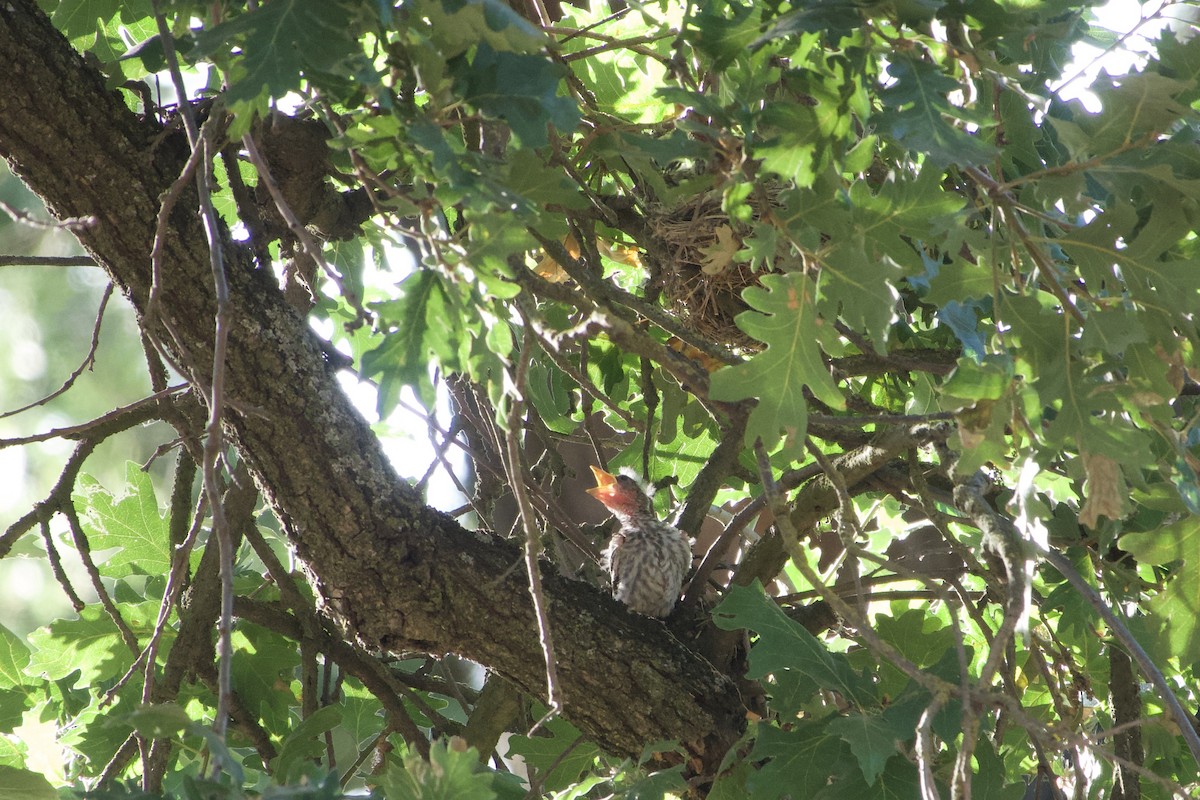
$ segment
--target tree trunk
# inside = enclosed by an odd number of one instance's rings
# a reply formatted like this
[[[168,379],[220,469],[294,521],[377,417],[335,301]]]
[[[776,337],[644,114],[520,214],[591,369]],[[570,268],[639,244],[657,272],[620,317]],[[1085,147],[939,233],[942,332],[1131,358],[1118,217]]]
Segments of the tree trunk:
[[[425,504],[392,470],[371,430],[343,395],[311,329],[284,301],[274,277],[256,269],[245,250],[227,240],[224,250],[232,303],[227,361],[227,435],[248,464],[307,568],[326,609],[350,636],[373,648],[459,654],[492,668],[529,693],[544,695],[544,669],[529,595],[517,548],[493,536],[467,530]],[[145,316],[151,285],[151,250],[161,195],[179,175],[188,154],[183,136],[133,114],[59,34],[33,0],[9,0],[0,14],[0,154],[58,218],[95,216],[97,223],[76,232],[81,243],[122,289],[149,335],[167,348],[195,387],[205,388],[211,371],[215,305],[207,249],[192,190],[174,208],[165,245],[159,319],[150,323]],[[744,725],[742,707],[733,684],[680,642],[659,622],[631,615],[597,589],[544,571],[568,719],[612,752],[636,756],[650,740],[679,740],[712,767]]]

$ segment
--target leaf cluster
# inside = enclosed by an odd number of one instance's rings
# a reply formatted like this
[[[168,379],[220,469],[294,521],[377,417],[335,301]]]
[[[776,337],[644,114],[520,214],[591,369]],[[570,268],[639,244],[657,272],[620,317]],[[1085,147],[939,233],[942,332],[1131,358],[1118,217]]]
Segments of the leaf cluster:
[[[1174,701],[1194,710],[1200,694],[1194,515],[1200,514],[1197,364],[1200,36],[1163,26],[1134,69],[1093,80],[1084,99],[1066,97],[1078,44],[1112,40],[1089,2],[703,2],[568,6],[538,2],[528,15],[496,0],[196,2],[132,3],[68,0],[53,7],[53,24],[122,88],[173,65],[212,78],[190,101],[221,133],[216,209],[260,270],[303,286],[297,305],[374,396],[380,419],[416,409],[437,453],[410,481],[421,492],[454,452],[471,462],[461,515],[498,534],[521,530],[561,573],[600,583],[604,532],[576,505],[586,462],[634,467],[663,488],[655,500],[698,540],[695,576],[667,629],[761,702],[739,744],[715,756],[692,742],[650,744],[642,759],[604,752],[570,708],[535,736],[536,702],[498,677],[462,676],[443,654],[376,654],[345,640],[317,610],[313,587],[279,555],[298,532],[250,497],[233,577],[235,728],[226,742],[207,729],[219,692],[212,640],[189,629],[213,620],[216,566],[181,547],[190,528],[208,541],[194,470],[176,472],[177,502],[164,514],[147,475],[131,467],[122,493],[76,473],[11,538],[43,525],[49,563],[56,543],[91,559],[96,601],[22,639],[0,627],[0,768],[46,795],[13,732],[52,724],[70,760],[56,780],[106,783],[103,796],[233,797],[273,782],[272,796],[338,797],[351,786],[385,798],[654,796],[687,791],[718,797],[810,797],[1023,796],[1026,779],[1045,775],[1084,796],[1114,782],[1138,781],[1145,797],[1184,796],[1198,780]],[[317,126],[320,156],[296,170],[272,143],[294,118]],[[150,123],[170,126],[174,114],[147,91],[125,90],[124,100]],[[820,602],[829,619],[805,626]],[[115,786],[140,777],[145,794]],[[244,136],[269,155],[255,161]]]

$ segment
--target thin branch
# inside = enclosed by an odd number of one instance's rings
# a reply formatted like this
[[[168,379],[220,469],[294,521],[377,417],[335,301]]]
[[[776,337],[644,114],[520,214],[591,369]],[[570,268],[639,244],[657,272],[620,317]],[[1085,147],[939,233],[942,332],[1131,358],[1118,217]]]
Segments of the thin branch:
[[[424,495],[428,483],[439,465],[443,465],[452,476],[454,471],[445,456],[453,441],[460,432],[461,428],[458,418],[453,418],[445,434],[440,436],[440,442],[438,438],[438,432],[432,425],[428,430],[429,439],[434,448],[434,457],[426,471],[414,486],[415,491]]]
[[[718,436],[719,442],[687,490],[687,497],[675,525],[692,537],[697,535],[709,513],[716,495],[729,477],[738,468],[738,460],[743,450],[746,426],[749,415],[749,407],[742,405],[731,406],[728,424],[721,426]]]
[[[936,696],[955,692],[956,686],[919,667],[904,656],[890,643],[880,638],[867,620],[859,616],[856,610],[824,583],[808,564],[807,556],[801,551],[798,533],[792,525],[786,501],[772,474],[769,459],[759,439],[755,445],[756,460],[765,496],[794,563],[801,576],[820,592],[822,597],[834,610],[837,615],[856,629],[859,635],[872,650],[886,658],[905,675]]]
[[[0,267],[9,266],[42,266],[65,267],[94,267],[98,266],[93,258],[86,256],[39,256],[2,254],[0,258]]]
[[[79,443],[67,461],[55,485],[44,499],[35,504],[33,508],[10,526],[0,538],[0,558],[5,557],[18,540],[35,525],[46,521],[65,504],[72,502],[72,494],[77,477],[83,463],[102,439],[87,438]]]
[[[1152,683],[1159,694],[1172,720],[1178,728],[1194,760],[1200,766],[1200,736],[1193,724],[1193,719],[1182,706],[1165,677],[1123,622],[1112,609],[1075,569],[1069,560],[1055,551],[1043,548],[1034,542],[1034,547],[1084,598],[1104,620],[1118,640],[1125,647],[1136,662],[1144,677]]]
[[[101,327],[108,301],[112,296],[114,285],[110,282],[104,290],[96,316],[96,321],[93,328],[89,350],[80,364],[65,381],[61,387],[50,394],[36,401],[11,411],[0,413],[0,419],[16,415],[32,408],[44,405],[69,390],[84,371],[91,369],[94,364],[96,351],[98,347]]]
[[[53,575],[69,599],[74,610],[79,613],[86,607],[86,603],[82,600],[74,589],[62,565],[60,556],[50,531],[48,519],[41,519],[40,524],[42,536]]]
[[[56,221],[44,221],[35,219],[28,213],[0,200],[0,209],[15,222],[31,227],[44,230],[61,230],[76,231],[94,226],[98,223],[98,219],[92,215],[70,218],[66,218]]]
[[[933,749],[932,721],[944,703],[943,698],[935,697],[929,706],[925,708],[919,720],[916,730],[915,747],[919,772],[919,786],[921,800],[940,800],[933,772],[935,761]]]
[[[515,371],[505,436],[507,465],[524,532],[524,555],[531,596],[538,625],[539,637],[546,668],[548,713],[530,730],[529,735],[563,710],[563,701],[558,681],[553,639],[545,597],[543,592],[538,557],[541,545],[534,512],[525,482],[519,440],[525,397],[525,390],[529,361],[529,351],[533,335],[527,325]]]
[[[622,408],[597,387],[592,382],[583,372],[574,368],[562,355],[561,345],[568,338],[564,336],[551,338],[549,334],[542,331],[537,323],[533,321],[532,314],[527,314],[526,319],[531,321],[534,338],[539,347],[551,360],[555,365],[573,380],[583,393],[600,403],[623,421],[632,429],[638,430],[642,427],[634,417]]]
[[[395,729],[388,723],[381,732],[374,737],[368,745],[360,750],[354,762],[343,772],[338,785],[345,791],[351,781],[365,762],[380,746]]]
[[[533,235],[551,256],[583,290],[591,308],[581,307],[585,311],[591,311],[591,318],[583,326],[585,330],[606,333],[618,344],[633,353],[648,357],[661,365],[701,400],[707,399],[709,374],[698,364],[654,339],[635,325],[636,321],[630,312],[638,313],[658,324],[667,313],[657,310],[592,273],[589,265],[571,256],[563,245],[531,231]],[[516,282],[540,294],[546,282],[529,269],[516,272]],[[676,319],[666,330],[691,344],[696,337],[690,332],[679,330],[680,326]],[[577,308],[582,298],[567,289],[566,295]],[[705,353],[713,348],[710,342]]]
[[[690,605],[696,602],[702,597],[706,583],[719,564],[723,555],[734,541],[742,536],[744,530],[750,523],[767,505],[767,495],[761,494],[752,499],[736,512],[717,539],[706,553],[690,583],[682,601],[683,605]],[[797,470],[792,470],[784,474],[777,482],[780,492],[787,492],[804,482],[821,474],[820,466],[814,463]]]
[[[739,585],[747,585],[757,578],[767,585],[782,569],[794,546],[799,546],[799,538],[794,542],[786,540],[790,531],[798,537],[802,532],[806,532],[836,506],[837,500],[836,490],[827,479],[821,478],[807,484],[794,501],[787,525],[777,523],[776,532],[761,539],[748,549],[734,575],[733,582]],[[842,475],[848,487],[853,488],[905,451],[920,445],[945,440],[951,429],[944,423],[922,423],[908,427],[892,428],[873,439],[872,443],[837,456],[831,460],[837,472]]]
[[[73,503],[65,503],[60,510],[66,518],[78,553],[91,580],[92,585],[103,607],[118,630],[123,641],[133,654],[137,654],[140,650],[136,636],[127,624],[102,581],[100,573],[91,555],[90,544]]]
[[[348,287],[343,276],[332,267],[325,258],[322,249],[291,208],[251,135],[247,132],[242,139],[242,144],[280,214],[284,218],[289,230],[312,260],[321,268],[322,272],[336,284],[341,295],[359,316],[359,319],[369,320],[372,316],[362,306],[362,299]]]
[[[77,425],[60,428],[33,435],[8,439],[0,439],[0,449],[60,438],[72,440],[79,440],[90,434],[100,433],[111,428],[111,424],[120,421],[123,430],[156,417],[154,405],[162,398],[186,389],[186,385],[180,384],[150,395],[132,403],[118,408],[88,422]]]
[[[879,414],[857,415],[835,415],[812,413],[808,414],[808,423],[813,427],[822,426],[860,428],[867,425],[911,425],[926,422],[948,421],[955,418],[955,412],[933,412],[924,414]]]
[[[103,769],[97,782],[98,786],[108,786],[121,774],[138,749],[138,734],[130,734]]]
[[[152,6],[166,61],[180,104],[180,108],[192,153],[189,162],[199,159],[195,183],[199,199],[200,213],[208,246],[216,306],[211,385],[207,397],[209,416],[203,450],[202,472],[205,491],[209,499],[213,532],[221,546],[222,614],[218,630],[220,662],[218,673],[218,703],[213,729],[224,738],[232,695],[232,646],[231,641],[233,581],[233,544],[220,494],[221,488],[217,479],[217,463],[223,441],[222,421],[224,410],[225,355],[228,336],[229,291],[225,273],[222,229],[211,199],[210,188],[212,177],[212,143],[207,135],[209,125],[215,125],[216,116],[206,124],[206,135],[201,136],[186,89],[169,26],[161,10],[160,0],[152,0]],[[215,757],[213,771],[218,772],[224,765]]]
[[[555,501],[544,493],[535,483],[529,481],[524,484],[529,492],[529,497],[538,512],[560,531],[563,536],[595,563],[600,561],[600,551],[585,537],[577,523],[560,509]],[[450,442],[470,456],[477,469],[485,472],[502,482],[507,482],[510,477],[458,437]],[[430,414],[401,400],[398,406],[424,420],[431,430],[440,435],[447,435]],[[475,502],[470,494],[447,464],[447,469],[460,492],[469,499],[469,504],[482,521],[489,517]],[[490,426],[493,422],[491,416],[482,416],[477,420],[484,426]]]

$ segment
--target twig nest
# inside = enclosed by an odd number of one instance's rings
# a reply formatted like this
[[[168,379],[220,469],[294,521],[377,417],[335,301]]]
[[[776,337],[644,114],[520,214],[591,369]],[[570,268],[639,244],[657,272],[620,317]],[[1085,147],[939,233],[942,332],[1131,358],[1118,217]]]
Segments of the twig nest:
[[[682,204],[653,216],[651,220],[655,234],[667,247],[668,257],[662,267],[661,278],[664,294],[675,310],[695,330],[715,342],[737,349],[752,350],[761,348],[761,343],[742,332],[734,322],[736,316],[749,308],[742,298],[742,290],[758,283],[762,271],[754,272],[748,263],[738,260],[736,254],[744,247],[744,239],[749,233],[745,226],[730,218],[721,208],[721,197],[715,193],[706,193],[689,199]]]

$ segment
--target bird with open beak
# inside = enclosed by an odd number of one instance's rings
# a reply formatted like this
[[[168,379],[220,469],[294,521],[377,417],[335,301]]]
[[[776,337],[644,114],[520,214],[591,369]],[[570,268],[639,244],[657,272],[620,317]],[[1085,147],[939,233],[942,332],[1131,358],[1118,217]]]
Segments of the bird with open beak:
[[[692,553],[688,538],[683,532],[655,516],[652,500],[652,490],[627,471],[614,475],[593,465],[597,486],[586,491],[609,509],[621,524],[604,553],[604,564],[611,577],[614,597],[637,613],[660,618],[668,615],[675,606],[684,578],[692,564]]]

